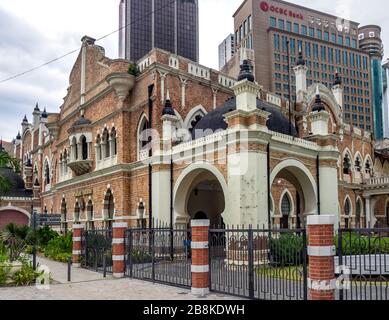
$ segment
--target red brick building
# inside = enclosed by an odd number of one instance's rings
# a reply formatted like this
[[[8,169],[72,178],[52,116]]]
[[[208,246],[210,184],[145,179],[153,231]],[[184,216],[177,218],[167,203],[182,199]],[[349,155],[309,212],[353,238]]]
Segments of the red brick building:
[[[125,60],[112,60],[104,56],[104,49],[96,45],[91,37],[84,37],[79,55],[70,74],[68,92],[59,113],[49,114],[35,106],[32,124],[25,118],[22,124],[22,133],[15,142],[15,154],[22,160],[24,178],[29,187],[34,186],[39,204],[34,205],[38,212],[62,213],[63,227],[79,223],[92,227],[110,227],[113,221],[126,222],[131,226],[146,224],[150,217],[178,225],[186,225],[193,217],[207,216],[213,224],[267,224],[289,228],[304,225],[307,215],[320,213],[335,215],[342,224],[362,225],[375,219],[365,214],[364,183],[373,176],[375,156],[370,133],[343,123],[341,115],[342,101],[340,92],[343,88],[340,82],[329,89],[323,85],[313,85],[307,88],[306,66],[301,64],[296,67],[297,95],[299,99],[296,113],[290,116],[296,127],[290,125],[287,102],[275,95],[262,89],[255,81],[247,63],[242,65],[239,79],[234,79],[181,57],[156,49],[137,62],[140,72],[136,77],[128,73],[130,63]],[[152,143],[153,151],[149,150],[150,141],[141,134],[147,129],[153,129]],[[31,159],[32,171],[24,165]]]

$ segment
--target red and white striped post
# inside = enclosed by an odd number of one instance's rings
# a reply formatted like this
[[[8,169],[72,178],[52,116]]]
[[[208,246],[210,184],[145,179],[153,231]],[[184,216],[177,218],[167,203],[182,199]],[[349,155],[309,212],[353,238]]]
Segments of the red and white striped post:
[[[334,232],[335,216],[325,215],[321,216],[316,215],[312,216],[308,216],[307,222],[308,232],[308,246],[309,268],[308,284],[310,300],[334,300],[335,298],[336,282],[334,260],[334,256],[336,255],[336,248],[334,244]]]
[[[118,278],[123,278],[125,275],[125,234],[128,227],[128,223],[113,223],[113,230],[112,251],[113,271],[113,277]]]
[[[192,286],[191,291],[193,295],[202,296],[209,294],[209,232],[210,220],[192,220],[191,224],[192,242],[191,240],[192,263],[191,269],[192,275]]]
[[[74,224],[73,227],[73,235],[72,239],[73,243],[72,257],[73,267],[77,268],[80,267],[80,259],[82,251],[82,243],[81,245],[82,234],[85,228],[85,226],[80,224]]]

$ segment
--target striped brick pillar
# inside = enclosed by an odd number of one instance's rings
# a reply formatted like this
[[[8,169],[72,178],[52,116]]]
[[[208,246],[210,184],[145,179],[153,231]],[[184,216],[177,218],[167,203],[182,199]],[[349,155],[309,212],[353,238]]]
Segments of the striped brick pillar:
[[[125,274],[125,234],[128,227],[128,223],[114,223],[112,231],[113,235],[112,244],[112,250],[113,272],[113,276],[116,278],[123,278]]]
[[[72,240],[73,242],[73,246],[72,257],[73,267],[77,268],[80,267],[80,259],[82,251],[82,243],[81,245],[82,234],[85,228],[85,226],[81,224],[74,224],[73,227],[73,236]]]
[[[202,296],[206,296],[209,292],[209,232],[210,220],[191,220],[191,231],[192,237],[191,241],[192,263],[191,269],[192,275],[192,286],[191,290],[193,295]]]
[[[336,253],[336,248],[334,244],[334,232],[335,216],[324,215],[322,216],[314,215],[316,216],[309,216],[307,220],[308,236],[308,245],[309,269],[308,281],[309,297],[310,300],[334,300],[335,298],[336,281],[335,274],[334,257]]]

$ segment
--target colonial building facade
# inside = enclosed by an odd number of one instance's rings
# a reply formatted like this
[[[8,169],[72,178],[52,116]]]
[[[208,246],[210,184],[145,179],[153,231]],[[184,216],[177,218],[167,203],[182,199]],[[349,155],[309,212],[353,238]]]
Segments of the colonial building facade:
[[[389,166],[383,155],[376,153],[370,133],[343,123],[343,85],[339,75],[331,89],[317,83],[307,86],[307,68],[301,53],[295,68],[297,102],[296,111],[290,114],[288,102],[264,89],[256,82],[247,59],[243,59],[238,80],[180,57],[155,48],[137,63],[141,74],[135,76],[128,73],[130,63],[125,60],[111,60],[105,56],[104,49],[96,45],[91,37],[83,37],[80,53],[70,74],[68,92],[58,114],[50,114],[35,107],[31,124],[25,116],[21,133],[15,141],[15,153],[22,163],[23,177],[39,203],[34,205],[38,212],[61,213],[63,230],[81,222],[89,228],[110,227],[114,221],[127,222],[131,226],[148,225],[153,218],[179,227],[188,225],[190,219],[208,217],[214,225],[263,225],[278,228],[305,227],[306,216],[319,213],[334,215],[342,226],[374,226],[386,223],[387,192],[379,184]],[[32,171],[26,165],[32,163]]]

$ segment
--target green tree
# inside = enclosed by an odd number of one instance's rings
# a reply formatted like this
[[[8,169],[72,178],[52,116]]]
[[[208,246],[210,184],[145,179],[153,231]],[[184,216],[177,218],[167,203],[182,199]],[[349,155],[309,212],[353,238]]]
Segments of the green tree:
[[[4,229],[0,234],[0,240],[3,241],[9,253],[9,258],[11,262],[16,261],[20,256],[22,252],[26,249],[27,245],[31,243],[31,234],[32,236],[31,229],[27,226],[18,226],[12,223],[7,225]]]
[[[11,168],[17,172],[21,172],[20,171],[19,161],[15,158],[11,156],[6,152],[4,150],[0,150],[0,168]],[[12,182],[0,173],[0,191],[1,193],[5,193],[9,191],[12,187]]]

